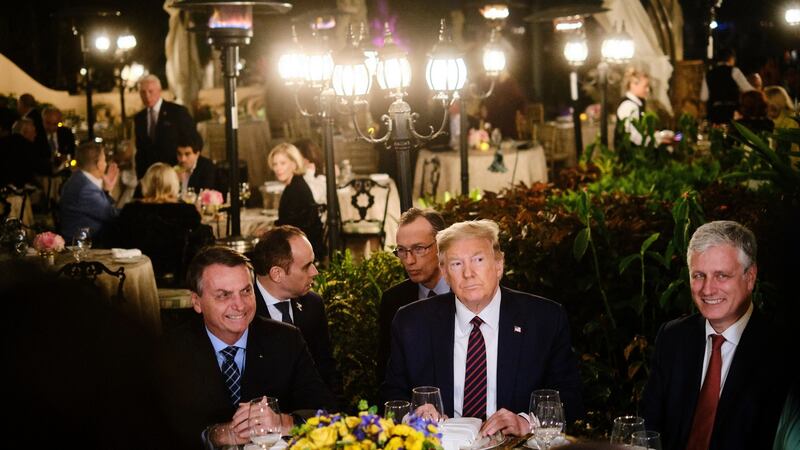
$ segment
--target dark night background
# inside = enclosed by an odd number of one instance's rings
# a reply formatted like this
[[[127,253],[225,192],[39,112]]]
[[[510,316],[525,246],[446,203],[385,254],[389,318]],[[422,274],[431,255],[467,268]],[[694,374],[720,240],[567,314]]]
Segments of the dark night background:
[[[138,42],[131,59],[141,63],[164,80],[164,42],[168,28],[168,14],[163,10],[163,0],[124,1],[120,0],[34,0],[5,6],[6,12],[0,18],[0,51],[46,87],[77,91],[77,72],[81,65],[80,41],[72,32],[73,26],[87,30],[101,24],[109,31],[127,29],[136,36]],[[715,32],[717,46],[731,46],[738,50],[740,67],[746,72],[759,70],[769,61],[785,64],[786,50],[799,47],[800,29],[790,30],[783,22],[783,9],[789,3],[785,0],[764,0],[757,2],[724,0],[716,16],[720,26]],[[467,6],[467,38],[480,42],[484,30],[474,2],[461,0],[368,0],[370,20],[397,16],[398,35],[410,44],[414,57],[422,58],[435,40],[438,18],[446,16],[449,10]],[[261,61],[261,67],[273,67],[271,53],[277,45],[288,41],[290,21],[285,16],[257,16],[252,44],[242,49],[242,56],[249,61]],[[684,59],[702,59],[705,54],[705,34],[712,2],[685,0],[681,2],[684,14]],[[544,56],[549,61],[557,58],[558,64],[546,66],[543,90],[547,92],[564,82],[559,70],[566,71],[566,64],[561,61],[560,44],[556,45],[549,27],[543,27]],[[510,28],[527,26],[521,19],[537,8],[514,9],[505,34],[517,52],[517,59],[527,60],[530,53],[530,36],[510,33]],[[96,80],[99,90],[110,90],[113,86],[110,64],[98,60]],[[336,2],[329,1],[293,0],[292,16],[317,8],[332,7]],[[542,94],[531,92],[529,64],[512,63],[512,69],[532,98]],[[93,9],[118,10],[122,16],[117,18],[80,18],[74,12]],[[530,4],[553,5],[552,1],[532,0]],[[248,70],[255,70],[258,64],[250,64]]]

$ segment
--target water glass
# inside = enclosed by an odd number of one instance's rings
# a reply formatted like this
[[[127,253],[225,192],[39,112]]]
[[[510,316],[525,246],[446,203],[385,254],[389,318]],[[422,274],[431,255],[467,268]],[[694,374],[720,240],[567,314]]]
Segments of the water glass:
[[[559,391],[552,389],[540,389],[532,392],[528,411],[530,414],[532,428],[538,426],[536,411],[538,405],[543,402],[556,402],[561,404]]]
[[[185,202],[190,204],[194,204],[196,201],[198,196],[193,187],[187,187],[187,189],[183,196],[184,203]]]
[[[90,227],[80,227],[73,237],[73,256],[78,262],[85,256],[87,251],[92,248],[91,231]]]
[[[632,433],[640,431],[645,431],[644,420],[643,418],[635,416],[623,416],[615,418],[613,425],[610,442],[613,444],[629,445],[631,443]]]
[[[395,424],[401,423],[411,411],[411,403],[403,400],[394,400],[385,402],[384,418],[394,420]]]
[[[659,432],[653,431],[637,431],[633,433],[631,443],[636,449],[649,450],[661,450],[662,448]]]
[[[248,420],[248,425],[250,429],[250,433],[251,441],[260,446],[263,450],[267,450],[280,440],[282,429],[281,417],[277,398],[264,396],[250,401],[250,408]]]
[[[412,396],[411,407],[413,412],[418,414],[424,418],[432,418],[438,421],[444,420],[443,404],[440,390],[438,387],[428,386],[424,386],[420,387],[412,388]],[[419,413],[418,409],[424,406],[428,409],[432,408],[435,409],[435,417],[433,413]]]
[[[558,401],[541,401],[536,405],[535,414],[537,421],[537,426],[534,427],[533,434],[538,443],[540,448],[547,450],[554,439],[560,436],[563,430],[565,423],[563,405]]]

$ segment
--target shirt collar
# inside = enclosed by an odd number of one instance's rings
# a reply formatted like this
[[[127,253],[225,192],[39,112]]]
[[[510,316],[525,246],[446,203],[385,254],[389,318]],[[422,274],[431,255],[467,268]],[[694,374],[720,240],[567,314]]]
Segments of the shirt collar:
[[[723,332],[721,333],[727,342],[737,345],[752,315],[754,308],[752,302],[751,302],[745,314]],[[705,325],[706,337],[714,334],[718,334],[713,328],[708,320],[706,320]]]
[[[280,300],[273,296],[260,282],[256,276],[256,285],[263,297],[265,301],[268,306],[277,304],[290,299]]]
[[[159,115],[161,106],[162,106],[163,102],[163,98],[159,98],[158,101],[150,108],[153,109],[155,112],[157,117]]]
[[[221,340],[217,337],[206,327],[205,328],[206,332],[211,342],[216,354],[217,354],[224,349],[230,346],[230,345]],[[243,335],[231,346],[246,349],[247,338],[248,336],[249,328],[244,331]]]
[[[91,182],[95,185],[100,189],[102,190],[103,186],[103,180],[100,178],[95,177],[92,173],[82,170],[81,171],[89,180]]]
[[[481,318],[486,325],[496,330],[499,328],[499,321],[501,297],[501,291],[498,285],[493,297],[488,304],[477,316]],[[470,321],[477,315],[464,306],[458,298],[455,298],[456,306],[456,322],[462,332],[469,332],[471,329]]]
[[[638,97],[630,92],[626,92],[626,98],[632,101],[641,107],[643,104],[642,99]]]
[[[440,274],[440,277],[437,283],[432,290],[438,295],[444,294],[450,292],[450,288],[446,281],[444,276]],[[418,299],[427,298],[428,294],[431,289],[429,289],[420,283],[418,286]]]

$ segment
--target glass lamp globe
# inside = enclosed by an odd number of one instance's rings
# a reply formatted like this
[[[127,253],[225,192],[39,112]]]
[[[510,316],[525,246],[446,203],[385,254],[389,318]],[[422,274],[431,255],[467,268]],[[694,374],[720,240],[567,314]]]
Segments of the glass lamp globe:
[[[565,44],[563,52],[565,58],[571,66],[578,66],[584,64],[588,56],[588,48],[587,43],[584,37],[580,36],[568,40]]]
[[[463,88],[466,81],[467,71],[463,58],[445,38],[445,27],[444,20],[442,20],[440,30],[439,41],[434,47],[429,56],[426,68],[426,80],[430,89],[436,93],[437,98],[447,98],[450,94]]]
[[[103,52],[107,51],[110,48],[111,42],[108,36],[106,35],[99,35],[95,40],[95,48],[100,51]]]
[[[793,5],[788,8],[785,13],[784,17],[786,22],[791,26],[796,26],[800,24],[800,5]]]
[[[603,41],[601,49],[603,60],[607,62],[621,64],[629,62],[633,58],[635,50],[635,45],[632,37],[628,34],[623,30],[608,37]]]
[[[332,77],[332,86],[337,96],[351,98],[365,96],[369,91],[371,86],[372,78],[364,57],[364,51],[358,47],[351,33],[348,37],[351,44],[347,46],[344,50],[337,55]]]
[[[330,51],[319,50],[307,55],[307,67],[306,80],[311,86],[319,87],[324,85],[331,80],[334,65]]]
[[[485,46],[483,56],[483,65],[486,75],[490,77],[496,77],[505,69],[506,63],[506,59],[505,54],[501,46],[496,41],[496,30],[492,30],[492,32],[489,43]]]
[[[136,47],[137,43],[136,37],[130,34],[126,34],[118,37],[117,40],[117,48],[121,50],[126,51],[132,49]]]
[[[385,90],[402,90],[406,88],[410,85],[411,77],[411,69],[410,64],[405,53],[394,44],[391,32],[388,23],[385,24],[384,45],[383,49],[379,53],[379,59],[376,71],[377,80],[381,88]]]

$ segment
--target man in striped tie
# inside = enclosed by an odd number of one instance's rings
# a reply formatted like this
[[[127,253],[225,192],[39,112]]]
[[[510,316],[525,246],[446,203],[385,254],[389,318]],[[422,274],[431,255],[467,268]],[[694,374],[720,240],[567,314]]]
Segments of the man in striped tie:
[[[489,219],[454,224],[436,235],[439,264],[452,292],[406,306],[398,311],[392,325],[392,341],[389,362],[381,393],[383,400],[408,399],[413,388],[419,386],[437,386],[441,391],[444,415],[452,417],[477,417],[486,420],[482,431],[485,436],[500,432],[512,435],[525,435],[531,427],[527,416],[531,391],[544,388],[558,389],[569,421],[582,414],[579,376],[575,357],[571,349],[566,313],[560,305],[544,298],[500,287],[504,261],[498,238],[499,227]],[[436,417],[440,412],[425,404],[416,413]]]
[[[226,247],[209,247],[198,252],[187,270],[187,284],[192,291],[193,309],[202,316],[166,333],[160,357],[161,374],[159,381],[161,406],[166,419],[166,442],[162,443],[165,448],[184,448],[217,447],[246,444],[250,441],[248,420],[250,400],[264,396],[278,398],[284,432],[288,433],[295,420],[336,404],[336,400],[319,375],[304,340],[297,328],[277,321],[255,317],[256,306],[253,288],[253,270],[248,258]]]

